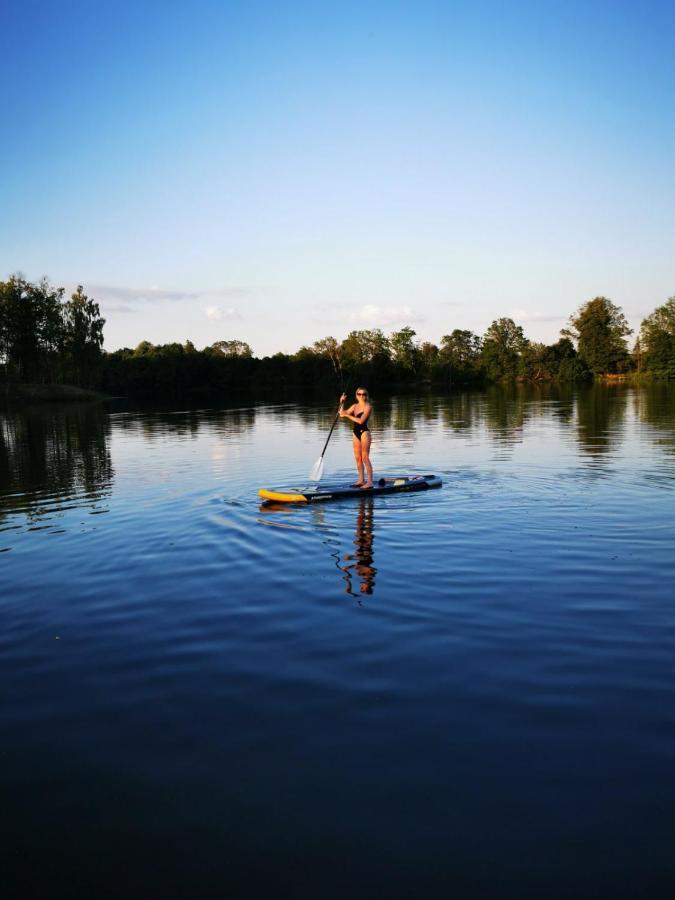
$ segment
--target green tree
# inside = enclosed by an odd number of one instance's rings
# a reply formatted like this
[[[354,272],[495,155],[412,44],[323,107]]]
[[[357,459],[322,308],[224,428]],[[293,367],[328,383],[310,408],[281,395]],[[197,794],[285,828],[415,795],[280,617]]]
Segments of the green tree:
[[[529,342],[524,335],[522,327],[517,325],[511,318],[501,318],[492,322],[483,337],[481,358],[489,379],[496,380],[514,378],[523,373],[523,363],[522,356]]]
[[[529,342],[524,349],[521,358],[521,374],[527,379],[531,381],[547,381],[554,377],[554,373],[553,368],[550,364],[550,358],[547,352],[548,348],[544,343],[538,342]]]
[[[328,336],[324,338],[316,341],[313,346],[313,350],[316,355],[324,358],[330,361],[333,371],[338,382],[343,384],[342,359],[342,347],[333,336]]]
[[[643,320],[636,350],[640,353],[643,368],[659,376],[675,377],[675,295]]]
[[[252,350],[249,344],[243,341],[235,340],[228,340],[218,341],[206,348],[210,352],[220,354],[226,357],[248,358],[252,358],[253,354]]]
[[[441,340],[440,353],[440,361],[449,381],[470,381],[476,379],[480,373],[481,339],[470,330],[454,329],[451,333],[443,336]]]
[[[62,351],[69,376],[78,385],[89,385],[93,383],[99,368],[103,343],[103,328],[105,321],[101,316],[98,304],[84,293],[83,287],[80,285],[63,308],[63,328]]]
[[[414,340],[416,333],[410,326],[404,326],[403,328],[391,334],[389,340],[393,355],[394,361],[403,369],[415,374],[417,370],[418,358],[418,350],[416,342]]]
[[[419,345],[418,349],[419,371],[427,378],[431,379],[439,363],[440,357],[440,352],[438,346],[431,342],[425,341]]]
[[[7,378],[13,377],[20,381],[32,381],[57,380],[59,356],[62,337],[62,305],[63,289],[54,289],[45,278],[35,284],[29,282],[19,275],[13,275],[5,282],[0,283],[1,332],[0,337],[0,348]]]
[[[627,371],[630,365],[630,359],[625,338],[632,332],[621,309],[605,297],[595,297],[580,307],[578,311],[570,317],[569,327],[561,332],[563,336],[571,338],[576,342],[579,355],[593,374],[618,373]]]
[[[2,365],[6,383],[8,382],[10,373],[9,366],[9,358],[11,346],[11,336],[9,305],[9,291],[5,282],[0,282],[0,364]]]
[[[66,336],[67,320],[67,306],[63,304],[64,288],[55,289],[44,279],[32,287],[36,301],[36,305],[41,309],[39,339],[44,370],[52,383],[64,378],[67,380],[67,371],[65,367],[64,345]]]
[[[543,359],[544,366],[560,381],[578,381],[588,379],[591,374],[583,361],[579,357],[572,341],[566,337],[561,337],[556,343],[546,347]]]
[[[40,313],[35,302],[36,298],[31,286],[21,275],[13,275],[0,286],[3,299],[4,341],[4,353],[7,376],[17,378],[20,382],[38,378],[40,358],[39,334],[40,330]]]
[[[367,363],[371,363],[379,359],[384,359],[388,361],[391,357],[391,349],[389,341],[380,329],[371,329],[369,330],[358,330],[350,332],[341,344],[342,357],[352,366]]]

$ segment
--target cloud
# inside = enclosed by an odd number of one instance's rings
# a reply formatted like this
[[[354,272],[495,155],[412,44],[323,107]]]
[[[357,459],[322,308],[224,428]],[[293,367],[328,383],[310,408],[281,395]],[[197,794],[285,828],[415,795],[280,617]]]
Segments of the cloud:
[[[186,291],[162,288],[156,285],[145,288],[136,288],[96,284],[86,285],[87,293],[102,304],[117,303],[126,306],[130,309],[132,305],[154,304],[172,302],[187,302],[210,299],[216,302],[250,297],[258,293],[262,287],[232,286],[223,288],[199,291]],[[107,307],[114,311],[114,307]]]
[[[127,304],[120,303],[118,304],[106,304],[103,310],[107,313],[130,314],[136,313],[136,310]]]
[[[215,305],[210,305],[201,308],[206,317],[212,320],[239,319],[241,317],[237,310],[233,308],[225,308]]]
[[[352,323],[372,328],[377,327],[387,327],[398,324],[407,324],[422,321],[422,317],[413,311],[411,307],[406,305],[398,307],[385,307],[372,304],[367,304],[352,312],[349,317]]]
[[[559,322],[565,321],[567,317],[563,315],[548,315],[537,312],[532,312],[522,309],[517,308],[510,310],[509,315],[516,323],[525,322],[540,322],[544,323]]]

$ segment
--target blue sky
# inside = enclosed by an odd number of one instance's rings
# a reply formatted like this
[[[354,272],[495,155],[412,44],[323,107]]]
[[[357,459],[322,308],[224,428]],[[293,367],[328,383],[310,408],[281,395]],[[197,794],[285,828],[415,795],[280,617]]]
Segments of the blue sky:
[[[293,3],[0,2],[0,105],[4,127],[0,150],[0,278],[16,271],[69,287],[81,282],[103,307],[107,348],[190,339],[199,347],[233,337],[249,341],[258,355],[297,348],[329,333],[341,339],[353,328],[413,326],[421,339],[437,340],[456,326],[482,332],[496,316],[512,315],[532,339],[553,341],[570,313],[589,298],[602,293],[623,307],[632,325],[675,292],[675,2]]]

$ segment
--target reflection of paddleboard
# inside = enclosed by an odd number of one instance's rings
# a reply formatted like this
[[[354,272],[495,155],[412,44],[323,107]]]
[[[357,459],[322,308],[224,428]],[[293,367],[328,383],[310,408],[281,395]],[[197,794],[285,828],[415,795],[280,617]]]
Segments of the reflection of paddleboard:
[[[260,489],[258,493],[260,497],[268,501],[284,503],[308,503],[352,497],[358,497],[424,490],[442,486],[441,477],[434,475],[383,477],[376,481],[372,488],[364,489],[343,484],[326,484],[304,489],[288,488]]]

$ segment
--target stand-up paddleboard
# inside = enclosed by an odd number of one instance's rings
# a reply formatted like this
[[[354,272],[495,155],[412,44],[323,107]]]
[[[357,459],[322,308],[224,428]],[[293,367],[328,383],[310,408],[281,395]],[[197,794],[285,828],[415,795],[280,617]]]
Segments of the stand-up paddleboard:
[[[260,497],[267,501],[282,503],[309,503],[339,499],[425,490],[442,486],[442,481],[440,477],[435,475],[416,475],[410,476],[382,477],[374,482],[374,487],[365,489],[343,484],[325,484],[303,489],[289,488],[260,489],[258,493]]]

